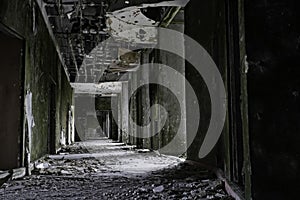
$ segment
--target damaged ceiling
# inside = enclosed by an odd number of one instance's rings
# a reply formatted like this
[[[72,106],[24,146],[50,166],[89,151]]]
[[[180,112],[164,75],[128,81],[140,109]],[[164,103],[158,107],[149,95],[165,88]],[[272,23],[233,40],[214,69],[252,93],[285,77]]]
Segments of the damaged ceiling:
[[[172,7],[183,7],[187,4],[188,0],[175,0],[171,1],[149,0],[37,0],[39,5],[47,19],[54,39],[57,44],[62,59],[71,82],[94,83],[118,80],[123,73],[136,67],[139,63],[140,52],[131,52],[130,49],[138,49],[139,45],[152,45],[156,43],[156,33],[154,27],[159,26]]]

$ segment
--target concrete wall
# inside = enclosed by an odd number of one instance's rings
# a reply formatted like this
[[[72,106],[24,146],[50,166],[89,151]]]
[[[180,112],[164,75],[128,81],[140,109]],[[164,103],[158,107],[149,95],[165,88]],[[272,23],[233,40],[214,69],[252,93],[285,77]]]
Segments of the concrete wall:
[[[111,121],[112,125],[112,134],[111,139],[113,139],[115,141],[119,140],[118,139],[118,124],[117,124],[119,116],[118,115],[118,110],[116,109],[112,109],[112,114],[111,112],[112,118],[111,116],[112,123]],[[117,102],[117,98],[119,97],[115,96],[110,99],[114,102]]]
[[[150,136],[150,127],[148,126],[150,123],[150,106],[151,108],[150,99],[150,88],[148,84],[140,87],[137,91],[137,106],[138,115],[137,122],[139,126],[144,127],[143,129],[137,129],[138,133],[137,131],[138,136],[142,136],[144,138],[139,140],[138,139],[139,146],[140,144],[143,148],[147,148],[151,149]],[[150,77],[149,71],[150,69],[146,67],[141,67],[137,72],[137,81],[141,83],[148,83],[149,81],[149,75]],[[148,64],[149,62],[149,52],[143,52],[142,56],[141,57],[141,64]]]
[[[50,134],[55,134],[55,148],[58,149],[61,136],[61,130],[65,128],[65,123],[61,123],[62,120],[66,120],[66,116],[65,109],[68,104],[72,105],[72,91],[60,62],[56,49],[50,37],[38,6],[34,4],[34,1],[28,0],[21,1],[15,0],[2,0],[0,4],[0,22],[15,32],[23,38],[25,43],[24,56],[25,75],[24,94],[32,93],[32,113],[34,121],[31,137],[27,137],[31,143],[31,147],[30,152],[32,161],[42,156],[48,152],[49,125],[49,108],[51,95],[55,96],[55,132]],[[55,93],[50,93],[51,84],[53,87]],[[27,136],[28,136],[28,131],[26,131]]]
[[[122,141],[125,143],[129,143],[129,106],[128,88],[128,82],[122,82],[122,93],[120,94],[121,118],[121,123]]]
[[[299,133],[300,129],[299,117],[300,112],[299,108],[300,102],[299,94],[300,88],[299,80],[300,70],[300,64],[299,60],[300,54],[300,15],[299,13],[300,5],[299,1],[294,0],[288,1],[281,1],[277,0],[273,1],[251,1],[245,0],[245,15],[246,43],[249,67],[248,76],[249,118],[250,129],[253,194],[253,199],[297,199],[299,195],[298,192],[298,184],[300,176],[300,151],[299,147],[300,137]]]
[[[226,49],[227,51],[226,40],[226,28],[225,3],[222,1],[205,1],[191,0],[187,5],[185,9],[185,34],[197,41],[211,56],[216,64],[223,78],[224,84],[227,85],[227,71],[226,73],[227,66]],[[206,84],[199,73],[194,68],[188,61],[186,64],[186,78],[192,86],[197,96],[200,107],[201,114],[200,119],[200,126],[196,138],[190,138],[189,133],[192,130],[189,122],[194,119],[189,117],[193,115],[194,110],[188,105],[192,105],[194,100],[189,98],[191,95],[187,92],[186,96],[187,114],[187,129],[188,139],[192,144],[187,152],[188,159],[200,161],[198,155],[202,143],[207,131],[211,116],[211,105],[210,98]],[[218,164],[217,155],[217,149],[215,148],[207,157],[201,160],[201,161],[215,166]],[[186,45],[186,52],[192,51]],[[225,127],[223,136],[226,133],[226,125]],[[190,57],[192,55],[185,55]]]
[[[297,188],[299,177],[299,106],[299,27],[299,1],[241,1],[203,1],[191,0],[186,8],[185,33],[200,43],[211,55],[219,68],[228,91],[228,118],[218,148],[205,159],[199,161],[208,163],[223,168],[230,179],[244,187],[246,199],[275,199],[294,199],[298,197]],[[187,63],[186,76],[191,82],[201,102],[201,125],[197,136],[188,152],[188,158],[196,160],[210,117],[210,101],[207,93],[207,89],[200,75],[195,77],[196,72]],[[192,112],[187,106],[187,116]],[[189,132],[188,120],[192,120],[187,117],[187,130]],[[187,98],[187,105],[191,103]]]
[[[129,127],[131,135],[130,138],[130,143],[133,144],[137,144],[137,125],[136,127],[137,119],[137,97],[136,95],[132,95],[130,96],[129,97],[129,116],[131,119],[133,123],[129,123]],[[128,84],[129,89],[128,91],[130,95],[136,87],[137,83],[137,73],[135,72],[131,72],[129,75],[129,79]]]
[[[197,95],[200,105],[201,116],[200,117],[200,125],[197,135],[188,151],[188,159],[199,161],[206,164],[223,169],[228,179],[237,184],[244,190],[244,195],[246,199],[251,199],[251,165],[249,153],[248,109],[247,84],[247,67],[245,47],[244,12],[244,0],[228,1],[203,1],[191,0],[185,10],[185,34],[191,37],[204,47],[211,56],[216,64],[223,79],[226,91],[227,99],[227,117],[224,126],[223,131],[218,143],[210,154],[205,159],[199,159],[198,153],[203,142],[204,137],[207,131],[211,116],[211,101],[209,96],[207,87],[200,74],[197,73],[189,63],[186,63],[186,76]],[[187,99],[187,132],[189,133],[191,129],[189,123],[189,121],[194,119],[189,118],[193,112],[188,105],[194,103],[189,99]],[[185,51],[193,53],[193,49],[191,49],[187,46]]]
[[[184,77],[185,73],[185,63],[184,58],[182,58],[169,52],[162,51],[158,51],[152,55],[157,57],[155,62],[165,65],[177,71],[177,73],[183,75],[179,79],[176,75],[171,76],[161,67],[155,66],[151,75],[157,77],[158,82],[162,85],[152,86],[150,92],[152,96],[152,104],[158,104],[162,106],[154,113],[151,114],[156,121],[162,121],[164,110],[167,111],[166,122],[164,126],[159,128],[157,123],[157,127],[153,127],[152,131],[161,130],[161,131],[158,135],[153,137],[154,141],[152,141],[154,146],[161,149],[167,146],[169,147],[160,151],[163,153],[179,156],[186,152],[187,145],[186,142],[187,138],[186,125],[186,108],[185,85],[185,81]],[[167,28],[182,33],[184,32],[184,11],[180,10]],[[183,36],[181,40],[176,40],[169,38],[182,53],[184,56],[184,39]],[[181,131],[179,128],[181,121],[183,125]],[[173,88],[176,93],[175,95],[170,89]]]

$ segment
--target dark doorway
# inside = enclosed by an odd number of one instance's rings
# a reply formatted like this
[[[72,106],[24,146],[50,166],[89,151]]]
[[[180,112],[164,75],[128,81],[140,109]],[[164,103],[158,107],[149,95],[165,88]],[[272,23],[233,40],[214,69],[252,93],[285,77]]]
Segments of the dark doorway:
[[[4,29],[0,23],[0,106],[0,155],[0,169],[3,170],[17,168],[21,166],[21,151],[22,131],[23,93],[22,63],[23,59],[22,58],[23,41]]]

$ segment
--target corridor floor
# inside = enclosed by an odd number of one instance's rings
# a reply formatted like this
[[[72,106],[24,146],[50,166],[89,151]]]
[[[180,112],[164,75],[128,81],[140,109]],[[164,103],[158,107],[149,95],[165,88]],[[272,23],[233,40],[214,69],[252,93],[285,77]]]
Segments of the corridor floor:
[[[132,146],[125,145],[121,143],[115,143],[106,139],[77,143],[62,149],[58,155],[50,155],[35,163],[35,168],[32,175],[18,180],[9,181],[0,188],[0,199],[6,200],[13,199],[105,199],[201,199],[219,199],[226,200],[233,199],[225,193],[223,184],[209,172],[201,168],[184,163],[183,160],[176,157],[161,155],[157,152],[146,150],[137,150]]]

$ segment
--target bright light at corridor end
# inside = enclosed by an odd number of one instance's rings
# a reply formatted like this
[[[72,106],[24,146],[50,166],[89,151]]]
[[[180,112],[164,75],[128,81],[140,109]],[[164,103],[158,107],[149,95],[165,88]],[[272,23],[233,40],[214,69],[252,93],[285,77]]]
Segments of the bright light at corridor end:
[[[209,54],[200,44],[188,36],[176,31],[158,27],[152,27],[154,31],[159,33],[157,37],[157,43],[152,48],[172,53],[182,58],[191,64],[204,81],[208,89],[211,101],[211,116],[208,128],[199,152],[199,158],[204,158],[211,152],[221,135],[224,126],[226,115],[226,93],[224,84],[218,68]],[[168,76],[163,78],[166,79],[171,83],[166,84],[166,81],[157,81],[162,79],[157,77],[161,73],[151,73],[155,70],[149,70],[149,79],[145,80],[141,79],[137,80],[137,87],[133,88],[136,90],[143,85],[158,84],[168,88],[176,97],[180,103],[180,109],[183,114],[185,107],[182,103],[181,99],[185,99],[185,95],[189,94],[188,98],[193,100],[193,105],[187,105],[189,109],[195,112],[188,112],[187,115],[193,115],[191,116],[187,116],[188,119],[195,119],[187,122],[189,125],[188,137],[186,149],[182,150],[181,154],[185,153],[188,148],[196,137],[199,126],[201,126],[200,121],[200,101],[197,97],[193,88],[194,86],[190,84],[183,74],[181,74],[170,66],[168,66],[156,63],[145,63],[139,67],[142,68],[159,68]],[[181,114],[181,120],[177,135],[166,146],[162,147],[159,151],[164,151],[170,148],[174,148],[175,143],[178,133],[180,133],[182,126],[185,121]],[[145,127],[134,124],[138,129],[140,133],[134,137],[143,138],[148,138],[158,133],[147,134],[143,134],[145,128],[152,125],[150,124],[146,125]],[[176,84],[179,80],[185,80],[185,93],[179,93],[171,86]],[[105,48],[111,39],[110,38],[99,45],[90,53],[94,55],[97,49],[101,48]],[[186,47],[184,52],[173,41],[184,41]],[[81,106],[90,107],[86,104],[91,104],[91,100],[79,103]],[[117,109],[117,101],[112,101],[112,109]],[[160,127],[163,127],[166,119],[164,117],[160,123]],[[136,31],[131,30],[129,31],[124,31],[123,35],[126,35]],[[96,80],[100,80],[103,74],[104,73],[99,73]],[[129,116],[130,123],[135,123]],[[136,91],[131,91],[130,95],[131,95]],[[111,112],[115,114],[119,112]],[[142,48],[139,45],[138,49]],[[132,133],[128,132],[129,136]],[[148,45],[145,49],[150,47]],[[130,49],[133,51],[137,49]],[[125,75],[122,77],[129,77]],[[114,121],[121,123],[117,120]],[[75,124],[76,126],[81,124]]]

